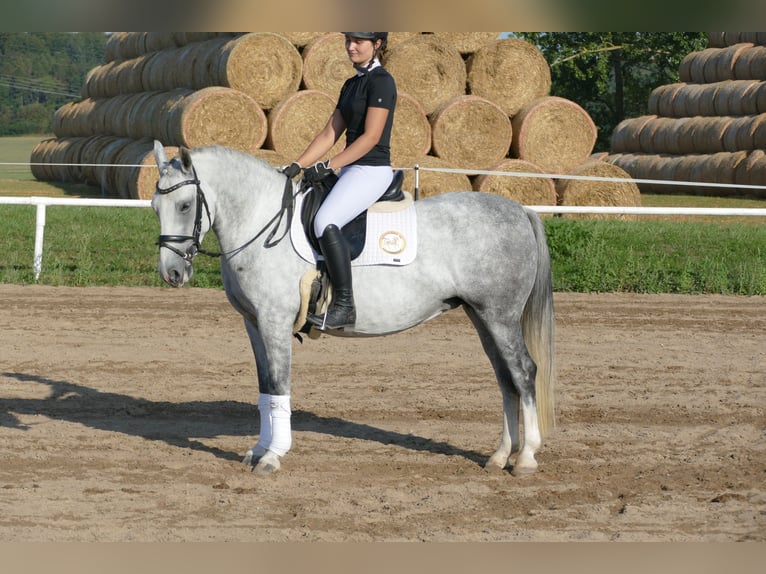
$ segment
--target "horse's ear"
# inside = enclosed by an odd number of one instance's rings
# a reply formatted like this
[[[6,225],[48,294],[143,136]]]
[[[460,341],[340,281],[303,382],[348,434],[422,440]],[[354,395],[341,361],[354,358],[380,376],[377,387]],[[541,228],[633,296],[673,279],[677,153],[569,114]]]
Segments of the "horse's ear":
[[[179,147],[179,156],[181,161],[182,169],[187,172],[191,172],[192,168],[192,163],[191,154],[189,149],[183,146]]]
[[[158,167],[162,168],[167,162],[167,157],[163,146],[161,142],[157,140],[154,140],[154,156]]]

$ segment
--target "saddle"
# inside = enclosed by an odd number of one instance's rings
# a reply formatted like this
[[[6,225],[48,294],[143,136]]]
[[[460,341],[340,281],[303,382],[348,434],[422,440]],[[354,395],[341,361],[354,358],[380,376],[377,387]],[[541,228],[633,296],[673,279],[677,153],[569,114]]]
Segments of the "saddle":
[[[312,184],[313,190],[305,196],[301,209],[301,221],[309,242],[316,252],[320,252],[320,247],[314,231],[313,225],[316,214],[332,188],[338,180],[337,174],[331,174],[317,182]],[[364,250],[367,226],[367,209],[341,229],[343,235],[349,246],[352,260],[356,259]],[[392,182],[382,196],[375,203],[404,201],[406,197],[402,189],[404,177],[403,171],[397,170],[394,174]],[[303,185],[308,185],[304,180]]]

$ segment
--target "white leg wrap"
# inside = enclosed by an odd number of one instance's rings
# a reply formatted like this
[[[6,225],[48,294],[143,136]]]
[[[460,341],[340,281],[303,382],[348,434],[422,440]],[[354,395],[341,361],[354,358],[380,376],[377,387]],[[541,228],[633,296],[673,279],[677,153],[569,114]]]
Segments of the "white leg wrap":
[[[291,427],[290,420],[291,414],[290,395],[261,395],[259,399],[259,409],[261,420],[261,433],[257,444],[279,456],[284,456],[289,450],[291,446]]]
[[[272,439],[272,421],[270,405],[271,395],[265,394],[261,394],[259,397],[258,405],[260,416],[260,432],[257,446],[259,446],[266,450],[268,449]]]

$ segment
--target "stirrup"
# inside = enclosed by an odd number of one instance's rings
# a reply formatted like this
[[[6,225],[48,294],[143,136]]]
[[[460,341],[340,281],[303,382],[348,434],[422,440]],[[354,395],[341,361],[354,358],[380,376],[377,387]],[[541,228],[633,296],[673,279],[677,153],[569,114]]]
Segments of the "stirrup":
[[[331,306],[322,315],[312,314],[308,314],[307,321],[308,322],[320,330],[331,330],[340,329],[348,327],[352,327],[355,323],[356,315],[354,307],[349,307],[344,322],[339,324],[333,324],[327,321],[329,316],[335,309]]]

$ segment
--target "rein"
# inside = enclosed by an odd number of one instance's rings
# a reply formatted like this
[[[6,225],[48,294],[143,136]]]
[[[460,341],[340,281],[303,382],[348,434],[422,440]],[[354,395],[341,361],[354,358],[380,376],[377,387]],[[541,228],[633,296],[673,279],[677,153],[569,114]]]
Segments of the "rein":
[[[291,178],[286,177],[280,210],[254,237],[239,247],[226,253],[208,251],[201,248],[200,241],[202,218],[202,207],[204,206],[210,228],[213,225],[208,204],[195,169],[192,167],[194,179],[186,180],[167,188],[160,188],[157,181],[156,192],[162,195],[166,195],[188,185],[196,185],[196,209],[194,226],[192,235],[160,235],[156,243],[160,248],[165,247],[176,254],[189,263],[199,254],[215,257],[235,254],[243,250],[260,237],[272,224],[276,223],[264,242],[265,248],[270,248],[276,245],[286,236],[289,231],[292,220],[294,207],[294,196],[292,192]],[[287,220],[284,233],[274,241],[274,237],[281,224],[285,214],[287,214]],[[173,245],[175,243],[181,243],[192,240],[187,250],[183,251]]]

